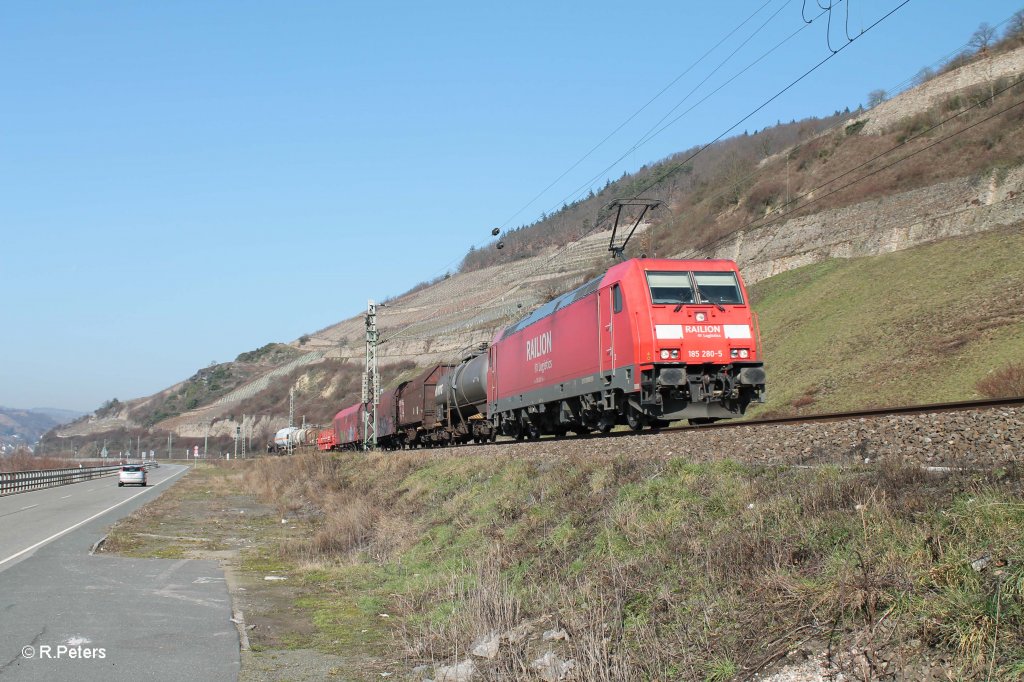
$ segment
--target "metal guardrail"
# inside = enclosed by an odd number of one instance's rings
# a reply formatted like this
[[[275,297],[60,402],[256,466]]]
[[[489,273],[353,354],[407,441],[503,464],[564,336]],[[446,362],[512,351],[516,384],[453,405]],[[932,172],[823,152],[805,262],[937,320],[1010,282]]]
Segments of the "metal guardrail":
[[[120,471],[121,465],[116,466],[107,466],[46,470],[37,470],[16,472],[0,473],[0,496],[33,490],[59,486],[86,481],[115,474]]]

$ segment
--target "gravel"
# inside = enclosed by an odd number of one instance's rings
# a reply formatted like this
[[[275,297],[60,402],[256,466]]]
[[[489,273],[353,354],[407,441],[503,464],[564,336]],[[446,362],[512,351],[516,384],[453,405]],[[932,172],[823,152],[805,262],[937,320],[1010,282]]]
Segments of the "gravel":
[[[545,439],[538,442],[518,442],[469,447],[466,453],[512,457],[558,456],[671,458],[680,457],[695,461],[730,459],[758,464],[785,465],[908,463],[937,468],[989,468],[1021,462],[1024,454],[1024,409],[1014,406],[960,411],[866,417],[838,421],[797,424],[752,424],[732,428],[698,429],[657,433],[646,432],[626,437]],[[436,450],[437,456],[451,456],[453,449]]]

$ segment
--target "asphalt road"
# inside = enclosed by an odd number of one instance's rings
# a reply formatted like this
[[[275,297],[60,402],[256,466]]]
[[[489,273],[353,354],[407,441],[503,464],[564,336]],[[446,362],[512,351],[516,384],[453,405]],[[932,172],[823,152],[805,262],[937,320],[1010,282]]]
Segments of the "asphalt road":
[[[0,680],[72,680],[83,682],[121,680],[236,681],[239,665],[239,642],[223,572],[214,561],[136,559],[88,554],[91,547],[115,521],[155,498],[187,470],[181,465],[163,465],[149,472],[149,487],[117,487],[117,476],[0,498]]]

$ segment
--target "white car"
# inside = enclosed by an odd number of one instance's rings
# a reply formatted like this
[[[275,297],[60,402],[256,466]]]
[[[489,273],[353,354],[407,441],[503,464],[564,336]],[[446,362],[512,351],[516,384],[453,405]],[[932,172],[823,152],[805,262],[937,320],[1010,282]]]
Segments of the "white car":
[[[141,465],[123,465],[119,473],[119,479],[118,486],[121,487],[125,485],[134,485],[147,486],[147,475],[145,467]]]

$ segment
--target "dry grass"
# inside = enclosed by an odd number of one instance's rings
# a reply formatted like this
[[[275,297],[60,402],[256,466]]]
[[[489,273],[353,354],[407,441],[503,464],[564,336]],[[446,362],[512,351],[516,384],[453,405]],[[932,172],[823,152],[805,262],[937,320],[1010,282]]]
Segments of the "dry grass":
[[[528,678],[531,664],[548,649],[575,661],[577,679],[728,679],[760,668],[810,638],[835,651],[834,663],[854,679],[869,679],[923,654],[905,643],[917,639],[929,654],[945,658],[951,672],[970,678],[989,665],[1003,670],[1024,647],[1024,603],[1004,577],[972,571],[968,563],[982,553],[1015,572],[1024,561],[1019,542],[1024,522],[1020,473],[1008,470],[985,477],[935,478],[918,469],[885,464],[869,469],[751,469],[727,461],[709,465],[585,457],[528,460],[474,457],[444,458],[432,453],[395,453],[384,456],[300,457],[259,461],[246,477],[251,489],[298,510],[312,526],[308,539],[279,548],[282,557],[346,583],[359,574],[367,599],[396,618],[394,635],[412,663],[463,661],[474,643],[495,632],[502,637],[500,655],[492,661],[477,660],[482,679],[504,680]],[[568,642],[544,642],[539,632],[556,626],[567,630]],[[1002,603],[997,633],[992,603],[998,591]]]
[[[976,387],[979,393],[989,398],[1008,398],[1024,396],[1024,363],[1012,363],[995,371],[977,382]]]
[[[103,462],[68,459],[58,457],[36,456],[26,449],[19,449],[8,456],[0,457],[0,472],[8,472],[76,468],[81,464],[85,466],[102,466],[108,463]],[[117,464],[116,460],[110,463]]]

